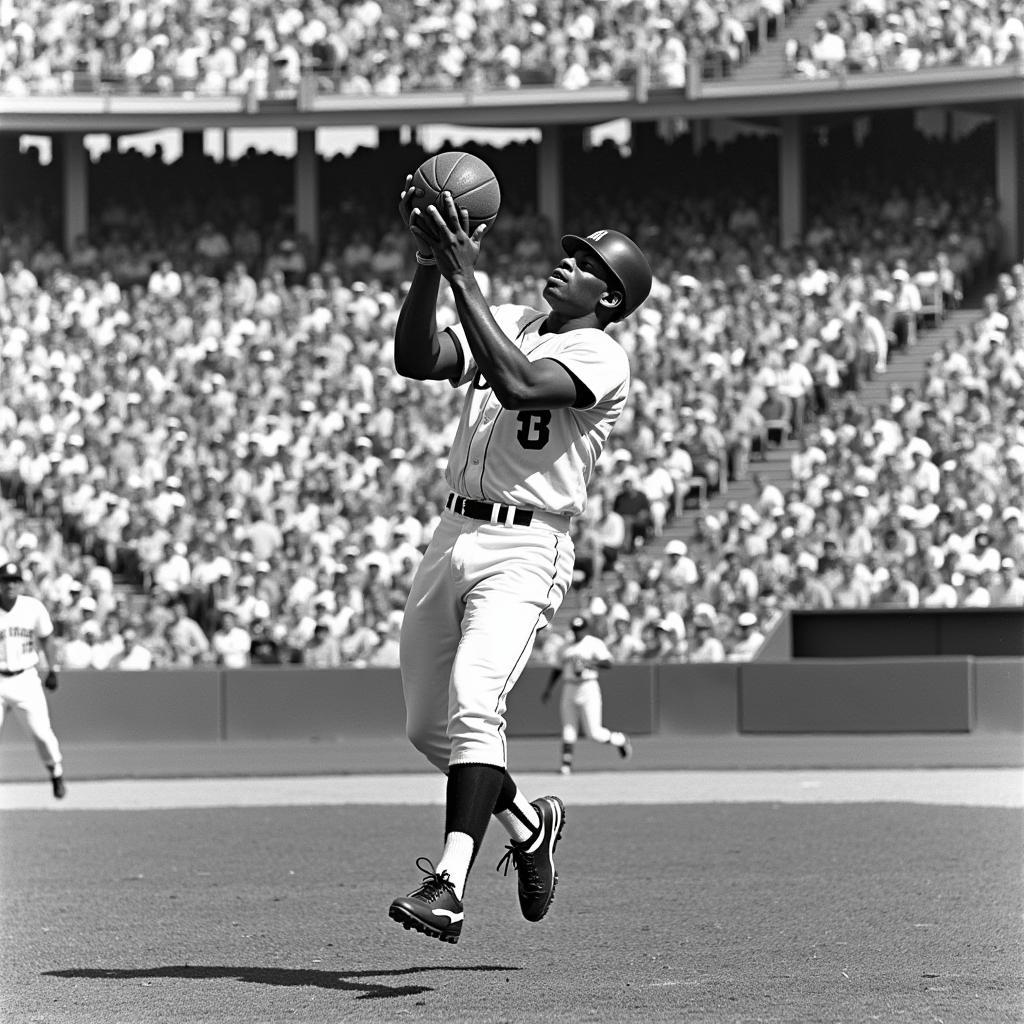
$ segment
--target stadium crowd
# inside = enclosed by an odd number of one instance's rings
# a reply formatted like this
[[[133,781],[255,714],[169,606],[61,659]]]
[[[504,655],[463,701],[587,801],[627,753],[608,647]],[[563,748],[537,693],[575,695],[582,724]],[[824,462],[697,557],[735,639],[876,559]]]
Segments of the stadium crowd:
[[[815,22],[812,39],[787,39],[785,49],[786,72],[795,77],[818,78],[877,71],[914,72],[924,68],[941,67],[983,68],[1024,62],[1024,4],[1019,0],[927,0],[912,4],[896,0],[847,0]]]
[[[120,89],[132,92],[272,96],[297,89],[305,76],[311,76],[320,91],[390,96],[408,90],[480,90],[543,83],[571,89],[632,79],[642,63],[658,85],[684,86],[689,58],[698,54],[729,68],[743,62],[749,50],[749,29],[762,16],[780,20],[789,6],[782,0],[659,0],[650,4],[626,0],[504,3],[497,0],[445,0],[439,3],[362,0],[347,2],[263,0],[253,3],[82,3],[63,0],[22,8],[0,4],[0,92],[17,95]]]
[[[122,217],[99,216],[91,260],[41,243],[46,228],[7,216],[0,240],[0,557],[19,561],[56,617],[68,669],[294,662],[320,666],[397,665],[397,634],[409,581],[447,497],[441,472],[460,397],[443,384],[411,384],[393,373],[390,342],[411,256],[404,238],[385,244],[375,222],[350,232],[351,251],[326,244],[319,263],[289,266],[269,221],[247,225],[268,248],[241,246],[215,222],[199,221],[191,251],[178,250],[153,215],[129,208]],[[893,353],[914,346],[925,299],[955,306],[966,283],[987,276],[996,236],[992,204],[968,187],[955,207],[948,188],[865,192],[845,186],[809,223],[801,244],[784,250],[767,242],[775,226],[755,197],[675,199],[669,191],[587,213],[624,226],[649,248],[657,276],[651,299],[616,332],[634,367],[632,400],[595,475],[588,514],[578,522],[576,595],[619,660],[749,658],[786,607],[1024,604],[1024,411],[1018,402],[1024,370],[1024,266],[1002,275],[977,322],[938,354],[918,388],[894,391],[885,407],[866,407],[857,396],[864,378],[884,373]],[[483,272],[492,301],[536,301],[553,249],[531,210],[504,209]],[[758,486],[757,500],[699,514],[693,537],[659,542],[685,504],[750,473]],[[791,485],[782,490],[757,478],[757,457],[778,437],[795,437]],[[149,219],[136,271],[126,275],[114,249]],[[163,212],[187,227],[198,217],[180,206]],[[545,636],[534,658],[550,659],[555,636]]]

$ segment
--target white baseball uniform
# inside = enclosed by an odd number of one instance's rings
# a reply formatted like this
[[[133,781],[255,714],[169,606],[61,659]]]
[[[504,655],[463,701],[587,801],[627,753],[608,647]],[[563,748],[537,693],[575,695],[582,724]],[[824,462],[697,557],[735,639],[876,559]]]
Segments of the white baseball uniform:
[[[592,635],[585,635],[578,640],[574,639],[563,648],[559,656],[562,686],[560,708],[563,742],[571,744],[576,742],[581,726],[584,735],[600,743],[610,743],[613,733],[603,725],[602,693],[599,682],[598,664],[613,661],[611,654],[602,639]]]
[[[0,608],[0,728],[8,709],[15,711],[29,730],[41,758],[49,768],[60,767],[62,760],[59,744],[51,725],[47,702],[37,667],[39,660],[36,641],[51,635],[54,627],[45,606],[36,598],[20,594],[7,612]]]
[[[445,475],[452,495],[417,571],[407,602],[401,637],[401,662],[409,739],[443,772],[450,764],[477,763],[506,767],[505,713],[507,696],[529,658],[538,630],[549,624],[571,584],[575,555],[569,532],[569,518],[585,509],[589,478],[628,396],[630,371],[626,352],[602,330],[586,328],[560,334],[541,331],[547,314],[518,304],[491,308],[497,324],[531,361],[553,357],[574,374],[595,397],[589,407],[518,411],[503,408],[479,373],[461,326],[448,329],[462,351],[462,372],[451,385],[468,389]]]

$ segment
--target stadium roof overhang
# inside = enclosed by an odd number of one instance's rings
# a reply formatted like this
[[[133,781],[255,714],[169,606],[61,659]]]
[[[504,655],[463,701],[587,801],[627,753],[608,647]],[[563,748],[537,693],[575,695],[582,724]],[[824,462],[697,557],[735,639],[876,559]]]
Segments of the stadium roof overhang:
[[[31,133],[92,132],[135,132],[171,128],[194,130],[225,128],[371,126],[385,129],[407,125],[442,123],[487,127],[534,127],[563,124],[595,124],[621,118],[645,122],[664,118],[777,120],[786,116],[861,114],[876,110],[930,107],[991,110],[1009,103],[1024,103],[1024,65],[989,68],[941,68],[909,74],[871,74],[819,80],[706,81],[686,89],[643,89],[624,85],[593,87],[571,92],[559,88],[535,87],[484,93],[412,93],[386,97],[326,94],[257,101],[248,96],[204,97],[129,95],[115,93],[12,97],[0,96],[0,131]]]

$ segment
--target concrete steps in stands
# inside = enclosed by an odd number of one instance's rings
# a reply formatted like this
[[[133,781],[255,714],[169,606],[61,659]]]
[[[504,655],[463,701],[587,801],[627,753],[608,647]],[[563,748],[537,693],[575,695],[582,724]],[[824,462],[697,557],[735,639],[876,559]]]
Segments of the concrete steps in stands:
[[[800,41],[810,41],[813,37],[813,25],[835,6],[827,0],[811,0],[803,5],[792,8],[784,25],[775,35],[761,40],[758,48],[752,51],[748,60],[734,71],[730,78],[719,84],[746,85],[770,81],[779,81],[785,76],[786,64],[784,53],[787,39],[794,38]]]

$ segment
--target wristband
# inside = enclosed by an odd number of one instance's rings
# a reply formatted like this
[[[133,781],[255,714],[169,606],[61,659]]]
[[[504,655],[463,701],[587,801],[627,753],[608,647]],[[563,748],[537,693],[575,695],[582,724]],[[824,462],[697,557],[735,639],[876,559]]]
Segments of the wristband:
[[[437,262],[435,258],[431,255],[425,255],[416,250],[415,257],[417,263],[422,266],[436,266]]]

